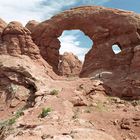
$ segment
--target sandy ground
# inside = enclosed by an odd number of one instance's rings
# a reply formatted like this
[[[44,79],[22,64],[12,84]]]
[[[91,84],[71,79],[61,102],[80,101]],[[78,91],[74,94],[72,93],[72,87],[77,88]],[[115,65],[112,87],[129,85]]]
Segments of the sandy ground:
[[[94,140],[93,136],[88,135],[87,129],[94,130],[94,132],[98,131],[99,132],[104,133],[114,138],[114,140],[140,140],[140,101],[126,101],[116,97],[110,97],[106,95],[103,89],[93,90],[90,89],[90,84],[89,79],[67,78],[68,79],[53,81],[51,85],[50,93],[40,97],[36,98],[36,104],[34,107],[23,110],[23,114],[17,118],[15,123],[9,129],[1,128],[0,135],[1,133],[1,140],[5,139],[8,140],[26,140],[24,139],[32,140],[53,139],[60,140],[79,139],[84,140],[82,139]],[[1,103],[0,113],[0,117],[1,121],[10,119],[15,114],[12,112],[15,112],[21,108],[22,104],[14,108],[9,108],[5,106]],[[42,113],[43,108],[47,109],[50,108],[50,112],[46,116],[41,118],[39,115]],[[83,128],[86,134],[82,133],[81,135],[78,131],[79,137],[75,136],[73,131],[77,129],[81,132]],[[102,138],[95,140],[107,140],[104,135]],[[96,81],[91,84],[96,85],[100,81]],[[6,136],[4,139],[2,135]],[[86,85],[84,88],[81,86]]]

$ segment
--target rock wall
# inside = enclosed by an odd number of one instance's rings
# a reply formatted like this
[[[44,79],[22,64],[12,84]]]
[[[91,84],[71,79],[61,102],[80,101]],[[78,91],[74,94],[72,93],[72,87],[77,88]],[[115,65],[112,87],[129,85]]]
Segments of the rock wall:
[[[0,39],[2,34],[2,33],[4,29],[7,25],[5,21],[3,21],[0,17]]]

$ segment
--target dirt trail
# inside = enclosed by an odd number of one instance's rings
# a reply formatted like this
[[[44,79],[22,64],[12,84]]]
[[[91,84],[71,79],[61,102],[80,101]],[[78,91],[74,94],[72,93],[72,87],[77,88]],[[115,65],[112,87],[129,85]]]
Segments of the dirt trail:
[[[100,81],[92,81],[92,82],[88,79],[81,79],[77,78],[73,79],[69,78],[64,80],[59,80],[52,82],[52,87],[50,87],[50,93],[45,95],[41,97],[36,98],[36,105],[32,108],[27,109],[23,111],[23,113],[16,121],[12,126],[12,131],[10,135],[5,140],[20,140],[18,139],[26,140],[24,139],[33,140],[40,140],[44,139],[48,140],[50,139],[59,140],[71,140],[69,139],[81,140],[85,139],[90,140],[94,139],[94,137],[100,140],[140,140],[140,101],[126,101],[116,97],[112,97],[106,96],[103,89],[97,90],[93,90],[96,86],[96,85],[100,86]],[[11,109],[11,112],[4,109],[1,112],[0,118],[4,119],[3,118],[4,114],[8,113],[9,119],[14,114],[10,114],[14,109]],[[45,117],[38,117],[42,112],[42,108],[48,109],[49,107],[50,110]],[[15,107],[15,111],[18,109]]]

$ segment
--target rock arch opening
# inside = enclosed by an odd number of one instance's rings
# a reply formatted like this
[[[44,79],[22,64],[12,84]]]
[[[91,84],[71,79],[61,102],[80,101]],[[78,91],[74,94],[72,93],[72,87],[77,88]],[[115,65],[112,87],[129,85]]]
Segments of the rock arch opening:
[[[60,42],[61,48],[60,46],[59,52],[61,55],[65,52],[71,52],[79,58],[79,61],[80,59],[83,63],[85,56],[85,54],[92,48],[93,42],[93,41],[80,30],[64,30],[60,37],[58,38]]]
[[[112,45],[112,51],[115,53],[113,54],[118,54],[122,51],[121,46],[117,43]]]
[[[60,47],[59,51],[60,57],[59,62],[58,69],[60,73],[60,75],[79,75],[80,72],[82,68],[83,63],[85,59],[85,56],[89,51],[92,47],[93,45],[93,41],[80,30],[64,30],[61,35],[59,38],[58,36],[58,38],[60,42]]]

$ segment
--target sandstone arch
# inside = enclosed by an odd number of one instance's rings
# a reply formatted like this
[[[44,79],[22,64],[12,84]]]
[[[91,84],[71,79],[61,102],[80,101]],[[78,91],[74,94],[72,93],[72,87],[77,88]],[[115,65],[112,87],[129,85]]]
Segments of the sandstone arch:
[[[88,6],[84,7],[80,7],[71,9],[61,13],[53,17],[49,20],[47,20],[39,24],[34,30],[32,36],[34,41],[39,47],[42,56],[53,68],[56,73],[59,61],[59,53],[60,43],[57,38],[61,35],[64,30],[78,29],[82,31],[94,41],[94,46],[86,55],[84,64],[80,75],[83,77],[90,76],[92,72],[100,69],[111,70],[123,67],[124,71],[130,69],[131,62],[133,58],[134,47],[140,44],[140,37],[139,33],[140,25],[140,16],[132,12],[114,9],[94,6]],[[112,51],[111,46],[118,41],[122,48],[122,53],[116,56]]]

